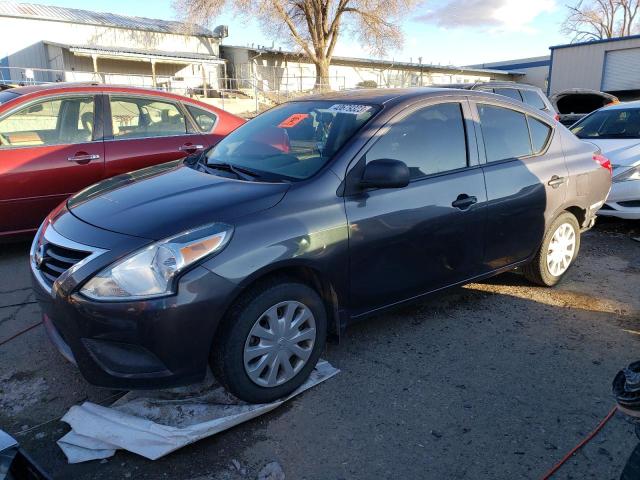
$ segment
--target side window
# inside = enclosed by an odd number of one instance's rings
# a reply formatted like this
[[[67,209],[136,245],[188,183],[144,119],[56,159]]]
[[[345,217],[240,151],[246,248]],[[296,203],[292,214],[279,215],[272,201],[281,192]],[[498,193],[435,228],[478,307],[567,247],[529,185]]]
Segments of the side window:
[[[217,115],[212,112],[207,111],[189,104],[185,104],[187,109],[195,121],[197,125],[201,131],[207,133],[211,132],[217,120]]]
[[[417,179],[429,175],[465,167],[467,166],[467,152],[464,122],[460,103],[445,103],[421,109],[409,115],[391,127],[387,133],[378,140],[366,154],[367,161],[379,159],[391,159],[400,160],[406,163],[410,170],[412,179]]]
[[[478,109],[485,147],[486,154],[488,162],[528,156],[532,154],[531,143],[525,114],[506,108],[488,105],[478,104]]]
[[[0,121],[0,148],[44,146],[51,145],[60,145],[84,143],[92,141],[94,125],[94,97],[70,97],[62,99],[45,101],[31,105],[12,114]]]
[[[110,101],[113,130],[114,138],[119,139],[142,138],[182,135],[187,133],[185,117],[175,104],[148,98],[120,97],[113,96]]]
[[[525,103],[535,108],[546,111],[547,107],[540,95],[537,91],[531,90],[520,90],[524,103]]]
[[[494,88],[494,93],[521,101],[522,101],[522,98],[519,91],[517,89],[509,88]]]
[[[551,128],[547,124],[527,115],[527,117],[531,134],[531,140],[534,154],[538,154],[545,148],[549,138],[551,134]]]

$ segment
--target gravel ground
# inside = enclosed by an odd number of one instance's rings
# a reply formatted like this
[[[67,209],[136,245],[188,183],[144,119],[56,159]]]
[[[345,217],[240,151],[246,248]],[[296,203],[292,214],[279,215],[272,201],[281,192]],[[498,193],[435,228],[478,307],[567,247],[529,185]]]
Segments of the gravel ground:
[[[609,386],[617,370],[640,356],[640,243],[632,239],[640,234],[639,223],[606,221],[584,236],[579,259],[562,284],[553,290],[530,286],[521,276],[511,273],[451,291],[418,304],[397,309],[351,327],[339,345],[329,345],[323,355],[343,372],[267,415],[153,462],[121,451],[108,461],[69,465],[55,443],[69,428],[58,420],[71,405],[87,400],[107,404],[122,393],[90,387],[52,348],[41,325],[0,347],[0,427],[17,437],[34,458],[57,478],[103,479],[130,478],[255,479],[264,468],[278,478],[280,465],[287,479],[481,479],[538,478],[579,441],[604,417],[613,405]],[[39,320],[39,310],[28,285],[27,244],[0,245],[0,342]],[[631,423],[618,413],[597,438],[567,463],[555,478],[615,479],[637,441]]]

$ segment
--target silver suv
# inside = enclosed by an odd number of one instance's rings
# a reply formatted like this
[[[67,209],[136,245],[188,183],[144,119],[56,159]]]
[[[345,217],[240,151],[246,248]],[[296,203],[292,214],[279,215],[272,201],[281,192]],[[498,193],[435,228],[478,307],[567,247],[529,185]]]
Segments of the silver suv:
[[[543,112],[553,119],[558,120],[557,113],[552,104],[540,88],[531,85],[512,82],[500,81],[491,81],[489,82],[480,82],[465,84],[437,85],[440,87],[456,88],[489,92],[505,96],[517,100],[526,104]]]

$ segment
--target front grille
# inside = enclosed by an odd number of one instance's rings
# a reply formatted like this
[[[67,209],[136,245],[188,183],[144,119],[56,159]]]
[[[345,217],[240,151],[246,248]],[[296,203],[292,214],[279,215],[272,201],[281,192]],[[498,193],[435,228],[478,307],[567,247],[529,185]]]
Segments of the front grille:
[[[633,200],[631,201],[623,201],[617,203],[623,207],[634,208],[640,207],[640,200]]]
[[[51,285],[60,277],[60,275],[91,254],[91,252],[76,250],[51,243],[43,243],[44,250],[42,257],[42,261],[39,266],[40,271],[45,280]]]

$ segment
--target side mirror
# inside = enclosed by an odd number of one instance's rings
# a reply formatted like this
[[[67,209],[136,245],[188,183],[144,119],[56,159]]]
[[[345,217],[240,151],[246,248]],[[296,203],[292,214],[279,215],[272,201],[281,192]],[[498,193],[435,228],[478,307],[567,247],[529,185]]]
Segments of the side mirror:
[[[410,174],[409,169],[405,163],[399,160],[387,159],[380,159],[372,161],[366,165],[362,178],[359,185],[364,188],[401,188],[407,186],[410,180]]]

